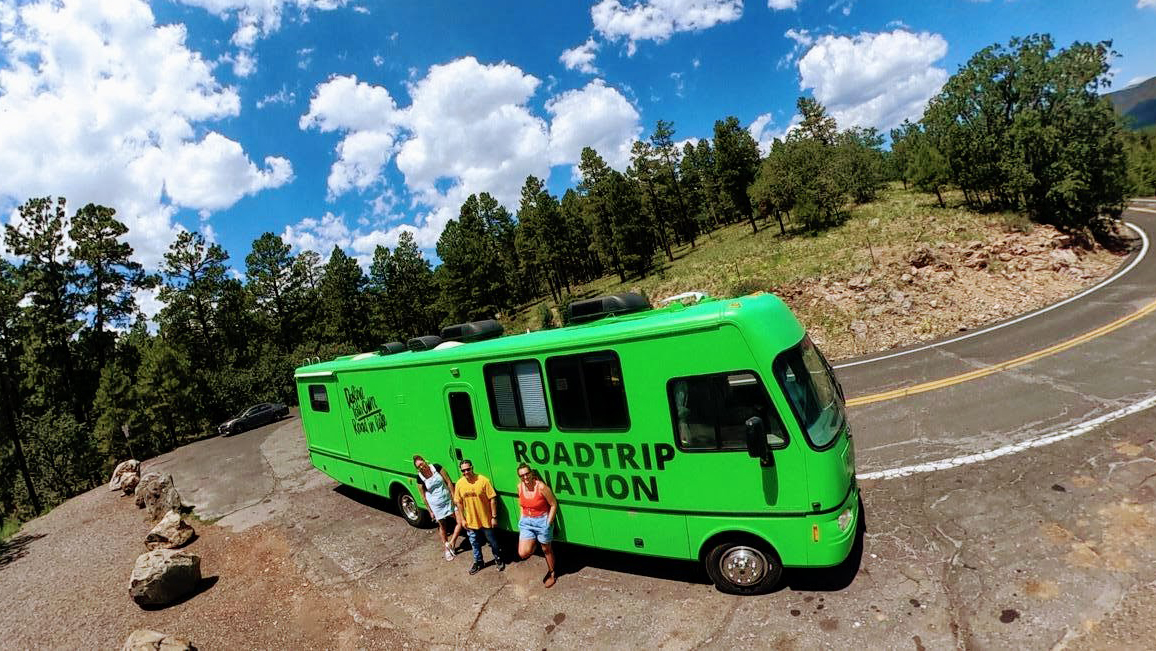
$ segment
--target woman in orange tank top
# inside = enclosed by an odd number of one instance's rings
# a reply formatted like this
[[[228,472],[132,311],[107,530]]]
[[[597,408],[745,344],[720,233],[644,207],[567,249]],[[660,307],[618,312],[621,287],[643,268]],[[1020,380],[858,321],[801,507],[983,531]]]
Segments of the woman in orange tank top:
[[[518,551],[521,558],[526,560],[534,552],[536,544],[540,544],[548,566],[548,571],[542,581],[548,589],[556,583],[555,564],[552,543],[553,524],[558,508],[557,500],[549,487],[528,464],[520,463],[517,469],[519,478],[518,495],[521,512],[519,523],[519,542]]]

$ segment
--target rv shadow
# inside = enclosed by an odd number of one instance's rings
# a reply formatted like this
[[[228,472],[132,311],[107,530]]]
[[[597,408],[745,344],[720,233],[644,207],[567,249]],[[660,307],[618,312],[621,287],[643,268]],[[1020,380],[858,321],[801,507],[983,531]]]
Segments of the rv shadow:
[[[619,573],[701,585],[711,584],[699,562],[644,556],[621,552],[617,552],[561,543],[557,543],[556,553],[558,576],[576,573],[587,567],[601,569]]]
[[[861,571],[866,574],[867,570],[862,568],[865,528],[860,526],[856,539],[847,558],[839,565],[830,568],[808,569],[785,569],[781,586],[797,591],[828,592],[840,591],[849,587]]]

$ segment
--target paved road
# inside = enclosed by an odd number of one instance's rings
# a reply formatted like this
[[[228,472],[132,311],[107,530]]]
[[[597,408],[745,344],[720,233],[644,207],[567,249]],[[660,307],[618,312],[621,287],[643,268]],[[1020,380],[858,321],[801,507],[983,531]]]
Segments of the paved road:
[[[300,574],[341,602],[364,634],[359,644],[374,646],[374,632],[404,633],[422,645],[526,647],[564,646],[763,647],[1049,648],[1152,645],[1156,607],[1156,460],[1156,410],[1146,410],[1105,423],[1078,437],[971,465],[892,479],[863,480],[868,526],[861,563],[842,573],[788,572],[783,590],[758,598],[735,598],[715,592],[695,566],[559,546],[566,573],[552,591],[541,588],[542,559],[467,576],[468,557],[442,561],[435,533],[409,528],[376,500],[339,487],[309,466],[297,418],[231,438],[205,440],[151,461],[148,470],[168,470],[199,515],[241,535],[285,539]],[[1156,394],[1156,316],[1148,316],[1074,348],[969,383],[852,409],[861,474],[981,452],[1058,433]],[[946,377],[1039,350],[1119,319],[1156,299],[1156,260],[1149,258],[1104,289],[1042,316],[986,335],[901,357],[839,370],[850,396],[857,396]],[[1130,212],[1126,217],[1148,232],[1156,232],[1156,214]]]

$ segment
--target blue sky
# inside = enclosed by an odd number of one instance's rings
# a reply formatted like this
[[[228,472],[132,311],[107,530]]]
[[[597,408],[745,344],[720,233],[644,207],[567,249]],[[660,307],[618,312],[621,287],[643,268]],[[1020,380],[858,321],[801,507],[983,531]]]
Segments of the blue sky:
[[[580,148],[594,145],[613,166],[624,169],[631,141],[648,136],[658,118],[674,121],[677,140],[710,136],[714,120],[733,114],[764,144],[790,127],[799,95],[816,96],[844,126],[892,127],[906,117],[917,118],[926,101],[976,49],[1020,35],[1048,31],[1059,44],[1110,39],[1121,56],[1113,64],[1114,88],[1156,75],[1156,0],[883,2],[847,0],[602,0],[598,2],[373,2],[366,0],[58,0],[49,2],[0,1],[0,217],[10,221],[15,206],[32,196],[64,195],[73,210],[90,201],[113,206],[130,228],[129,239],[146,265],[154,268],[179,229],[199,230],[226,247],[238,272],[253,240],[266,230],[327,256],[335,244],[367,264],[376,245],[393,246],[401,230],[410,229],[430,254],[442,228],[470,193],[490,191],[513,211],[526,174],[546,177],[555,194],[570,186]]]

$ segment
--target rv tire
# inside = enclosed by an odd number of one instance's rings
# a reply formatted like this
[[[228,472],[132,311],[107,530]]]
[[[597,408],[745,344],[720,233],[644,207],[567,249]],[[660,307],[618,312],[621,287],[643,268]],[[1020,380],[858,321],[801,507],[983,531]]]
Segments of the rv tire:
[[[423,528],[427,527],[429,523],[429,518],[426,510],[421,507],[407,490],[401,487],[394,488],[394,497],[395,505],[399,513],[408,524],[414,527]]]
[[[773,549],[763,541],[753,537],[743,536],[720,540],[708,551],[703,560],[707,574],[718,589],[724,593],[740,595],[750,595],[763,594],[772,590],[780,581],[783,569],[780,559]]]

